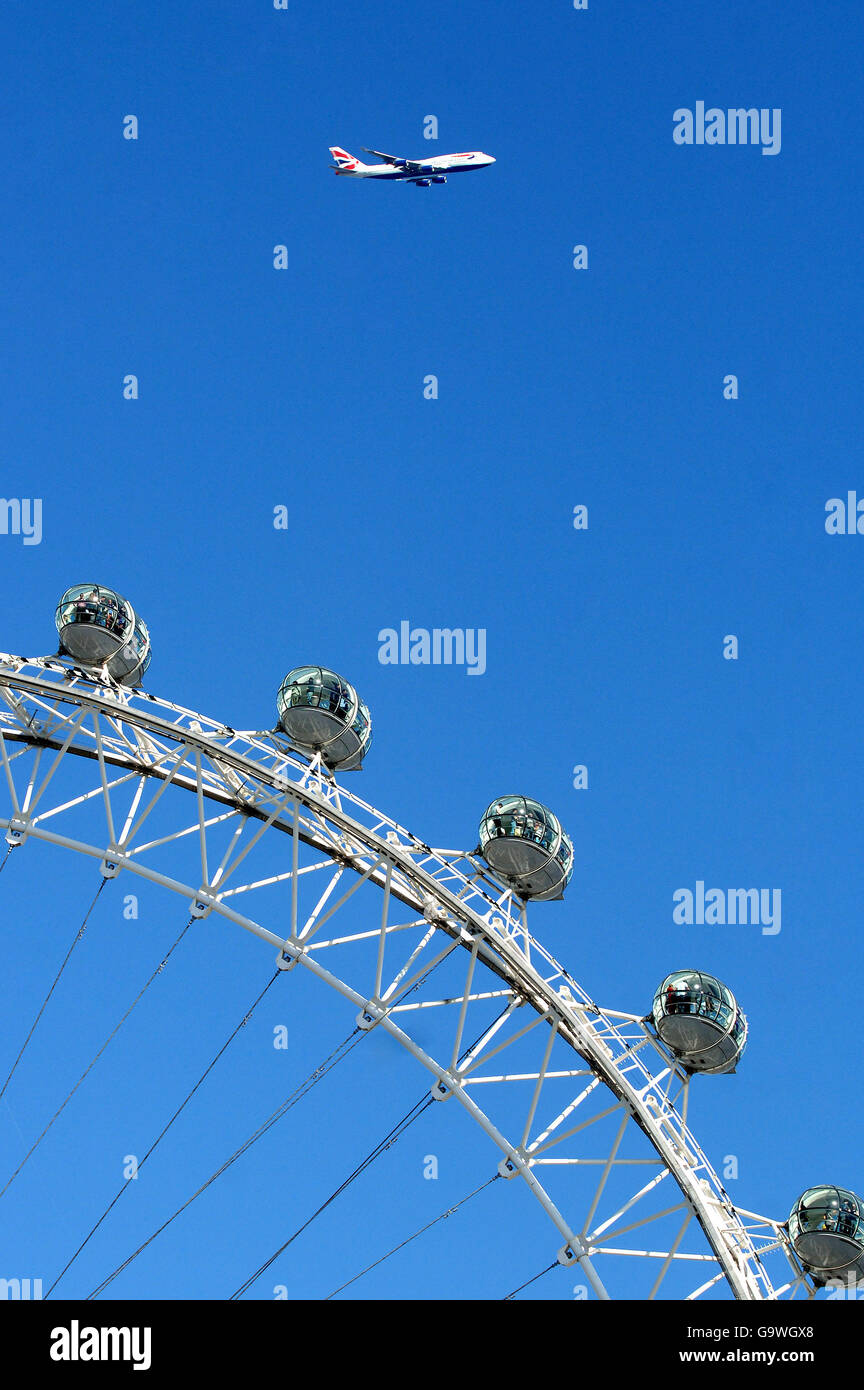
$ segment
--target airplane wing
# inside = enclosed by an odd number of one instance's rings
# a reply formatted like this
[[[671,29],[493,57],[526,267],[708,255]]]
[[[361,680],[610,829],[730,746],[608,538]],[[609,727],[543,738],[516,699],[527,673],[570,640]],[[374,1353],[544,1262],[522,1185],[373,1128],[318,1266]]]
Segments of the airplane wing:
[[[396,167],[412,173],[422,173],[427,167],[423,163],[389,155],[382,152],[363,147],[365,152],[375,156],[383,161]]]
[[[385,162],[398,167],[406,167],[410,161],[401,158],[392,156],[379,151],[373,150],[363,146],[364,152],[371,154]]]

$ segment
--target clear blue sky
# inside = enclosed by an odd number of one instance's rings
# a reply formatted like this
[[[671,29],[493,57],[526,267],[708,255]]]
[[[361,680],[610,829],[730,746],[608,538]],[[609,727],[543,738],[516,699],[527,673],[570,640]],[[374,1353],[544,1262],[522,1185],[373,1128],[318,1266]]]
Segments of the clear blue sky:
[[[844,0],[723,5],[552,2],[328,3],[85,4],[13,9],[1,19],[4,345],[0,386],[5,494],[43,498],[43,543],[0,535],[6,597],[0,649],[37,655],[54,651],[53,606],[67,585],[92,578],[126,593],[152,626],[149,690],[245,729],[271,725],[278,682],[292,665],[321,661],[353,679],[372,709],[376,741],[355,788],[433,844],[473,846],[480,812],[501,791],[523,790],[554,806],[575,840],[576,868],[565,902],[533,911],[532,929],[602,1003],[643,1012],[666,971],[691,964],[716,972],[739,994],[752,1034],[740,1073],[694,1086],[692,1126],[717,1165],[736,1154],[740,1177],[728,1187],[743,1206],[784,1217],[802,1188],[827,1180],[863,1190],[860,1037],[863,538],[825,535],[825,501],[864,486],[860,463],[860,7]],[[4,1275],[53,1277],[118,1187],[123,1154],[143,1151],[268,976],[269,951],[222,931],[178,961],[5,1198]],[[113,1288],[118,1297],[225,1297],[307,1216],[426,1087],[426,1076],[383,1047],[362,1047]],[[293,1005],[269,1002],[61,1287],[83,1295],[207,1174],[351,1028],[351,1010],[305,981]],[[317,1298],[490,1175],[496,1155],[450,1107],[435,1107],[255,1288]],[[146,893],[134,948],[109,884],[76,960],[0,1110],[4,1170],[14,1165],[182,923],[182,903]],[[359,1297],[500,1296],[555,1258],[556,1238],[534,1205],[499,1187],[355,1288]],[[93,868],[33,845],[17,854],[0,881],[7,952],[0,1057],[13,1056],[96,885]],[[331,143],[418,155],[480,148],[498,158],[493,167],[430,189],[336,179],[328,168]],[[673,144],[673,110],[697,103],[782,109],[782,152]],[[488,671],[379,665],[377,632],[399,624],[487,629]],[[782,890],[782,930],[674,925],[671,894],[697,882]],[[525,1295],[568,1299],[572,1280],[562,1271]],[[292,1027],[290,1053],[269,1046],[274,1023]],[[421,1180],[425,1154],[439,1155],[439,1181]],[[139,376],[140,399],[123,400],[125,374]],[[121,138],[126,114],[139,117],[138,142]],[[589,789],[572,788],[573,765],[588,765]],[[725,635],[739,637],[739,660],[722,659]],[[588,531],[572,529],[577,503],[589,506]],[[575,244],[588,245],[588,270],[572,269]],[[726,374],[738,375],[739,400],[723,400]],[[426,115],[439,118],[439,141],[423,140]],[[426,375],[439,377],[439,399],[423,399]],[[289,530],[273,529],[276,506],[289,507]]]

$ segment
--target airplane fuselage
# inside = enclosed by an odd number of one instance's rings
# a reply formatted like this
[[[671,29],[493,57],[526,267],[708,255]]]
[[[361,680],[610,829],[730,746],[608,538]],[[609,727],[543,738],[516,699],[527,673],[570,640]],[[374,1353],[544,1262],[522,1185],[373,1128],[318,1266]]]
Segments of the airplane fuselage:
[[[494,158],[480,152],[444,155],[416,162],[423,165],[423,172],[430,171],[445,173],[468,171],[494,163]],[[350,176],[395,179],[417,178],[417,174],[411,174],[402,169],[396,169],[390,164],[377,164],[363,166],[356,170],[341,169],[337,172]]]
[[[495,158],[480,151],[456,153],[415,160],[402,160],[372,164],[366,164],[336,146],[330,150],[337,162],[333,167],[337,174],[347,177],[419,182],[444,182],[449,174],[477,169],[496,163]]]

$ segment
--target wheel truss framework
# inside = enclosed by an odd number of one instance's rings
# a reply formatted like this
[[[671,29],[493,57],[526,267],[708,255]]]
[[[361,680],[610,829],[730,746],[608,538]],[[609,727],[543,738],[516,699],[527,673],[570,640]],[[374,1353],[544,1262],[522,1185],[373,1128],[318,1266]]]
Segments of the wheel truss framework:
[[[280,732],[241,732],[154,696],[101,681],[63,658],[28,659],[0,654],[0,755],[8,812],[0,821],[11,847],[33,838],[92,857],[108,879],[129,871],[182,896],[196,919],[215,913],[270,945],[282,970],[304,967],[354,1005],[361,1028],[381,1027],[428,1071],[435,1099],[460,1103],[500,1151],[500,1175],[525,1182],[557,1230],[557,1260],[578,1269],[599,1299],[610,1297],[608,1274],[616,1260],[639,1258],[650,1272],[644,1296],[655,1298],[672,1266],[692,1270],[688,1298],[699,1298],[725,1283],[739,1300],[813,1296],[816,1288],[796,1258],[783,1223],[736,1207],[687,1124],[690,1080],[642,1017],[598,1005],[529,932],[525,907],[470,852],[432,848],[335,781],[319,761],[299,755]],[[578,1219],[547,1178],[587,1168],[598,1175]],[[192,838],[198,881],[181,881],[158,869],[160,850]],[[379,890],[367,928],[338,930],[339,914],[362,888]],[[274,873],[245,877],[264,838],[281,834]],[[104,838],[82,840],[73,832],[87,803],[104,817]],[[439,1020],[435,1055],[411,1035],[420,1011]],[[260,920],[244,911],[255,893],[280,892],[276,924],[271,904]],[[60,770],[73,761],[83,789],[58,801]],[[651,1248],[650,1223],[675,1216],[675,1235]],[[440,997],[428,991],[443,963],[459,982]],[[508,1091],[507,1134],[484,1097]],[[646,1157],[631,1157],[624,1137],[636,1130]],[[170,824],[150,839],[153,826],[170,804]],[[599,1136],[600,1153],[586,1152],[585,1142]],[[191,797],[164,797],[169,788],[186,790]]]

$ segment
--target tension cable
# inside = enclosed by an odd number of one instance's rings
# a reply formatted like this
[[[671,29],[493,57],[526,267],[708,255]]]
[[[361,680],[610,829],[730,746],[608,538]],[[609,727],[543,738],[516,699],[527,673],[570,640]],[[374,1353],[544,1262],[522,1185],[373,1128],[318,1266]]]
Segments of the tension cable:
[[[172,954],[196,919],[193,915],[175,940],[162,960],[151,975],[70,1091],[62,1103],[0,1191],[0,1199],[3,1196],[71,1099],[81,1085],[149,987],[165,967]]]

